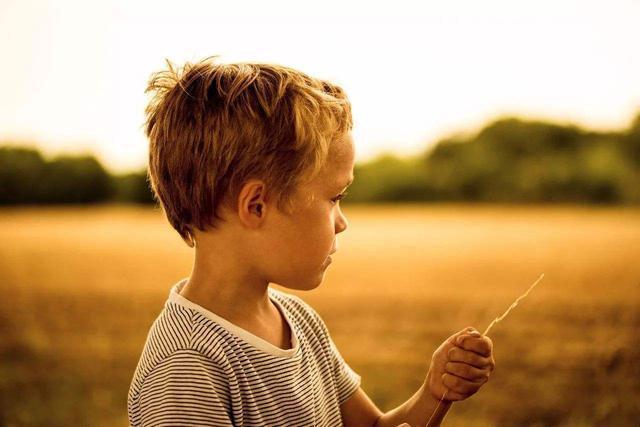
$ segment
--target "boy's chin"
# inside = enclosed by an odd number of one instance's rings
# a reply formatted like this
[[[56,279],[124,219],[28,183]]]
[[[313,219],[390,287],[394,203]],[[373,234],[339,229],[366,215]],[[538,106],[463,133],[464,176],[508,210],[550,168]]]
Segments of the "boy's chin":
[[[309,291],[317,288],[322,284],[326,272],[332,262],[329,256],[321,265],[309,266],[311,265],[306,265],[294,273],[290,270],[285,274],[279,275],[279,281],[275,280],[271,282],[287,289],[303,291]]]
[[[288,289],[302,291],[309,291],[317,288],[321,285],[324,275],[325,270],[322,270],[313,277],[310,275],[303,280],[295,280],[290,282],[284,283],[278,283],[278,285]]]

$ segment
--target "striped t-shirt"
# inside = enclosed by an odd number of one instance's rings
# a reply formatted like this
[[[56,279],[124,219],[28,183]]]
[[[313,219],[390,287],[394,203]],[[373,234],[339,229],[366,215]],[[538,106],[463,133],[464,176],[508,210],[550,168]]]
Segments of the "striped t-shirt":
[[[234,324],[181,296],[179,292],[189,279],[184,278],[172,287],[164,307],[152,325],[130,386],[128,397],[128,421],[133,426],[341,426],[340,406],[360,385],[361,377],[351,369],[341,356],[320,316],[299,297],[272,288],[268,289],[269,297],[284,315],[292,332],[290,349],[282,349]]]

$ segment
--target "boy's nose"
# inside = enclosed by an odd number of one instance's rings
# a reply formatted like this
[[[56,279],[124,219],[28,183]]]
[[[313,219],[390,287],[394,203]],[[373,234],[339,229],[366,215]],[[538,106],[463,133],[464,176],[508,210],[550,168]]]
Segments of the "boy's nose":
[[[348,222],[345,216],[341,214],[336,221],[335,225],[336,229],[336,234],[343,232],[347,228],[348,224]]]

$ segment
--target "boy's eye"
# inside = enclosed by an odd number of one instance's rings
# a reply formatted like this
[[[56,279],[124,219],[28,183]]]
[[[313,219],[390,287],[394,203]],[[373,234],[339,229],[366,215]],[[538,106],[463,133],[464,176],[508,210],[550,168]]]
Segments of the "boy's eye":
[[[349,193],[345,192],[341,194],[330,200],[334,203],[337,203],[337,201],[341,200]]]

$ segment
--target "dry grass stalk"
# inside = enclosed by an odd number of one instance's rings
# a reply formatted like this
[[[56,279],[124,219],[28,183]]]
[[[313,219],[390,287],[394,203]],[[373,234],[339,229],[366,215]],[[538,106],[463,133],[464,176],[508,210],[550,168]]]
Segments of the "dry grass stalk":
[[[483,335],[487,335],[493,326],[501,321],[508,315],[511,310],[517,306],[519,302],[527,296],[530,292],[541,280],[544,276],[543,272],[540,277],[534,282],[526,292],[516,299],[506,311],[500,316],[494,319],[484,332]],[[435,415],[437,414],[446,396],[447,391],[445,390],[440,400],[433,413],[427,422],[426,427],[431,427],[430,424]],[[439,418],[444,419],[445,414],[441,414]]]
[[[517,298],[513,304],[507,309],[505,313],[498,317],[494,319],[484,332],[483,335],[487,335],[493,326],[501,321],[508,315],[510,311],[518,305],[519,301],[525,298],[530,292],[541,280],[544,276],[544,272],[524,294]]]

